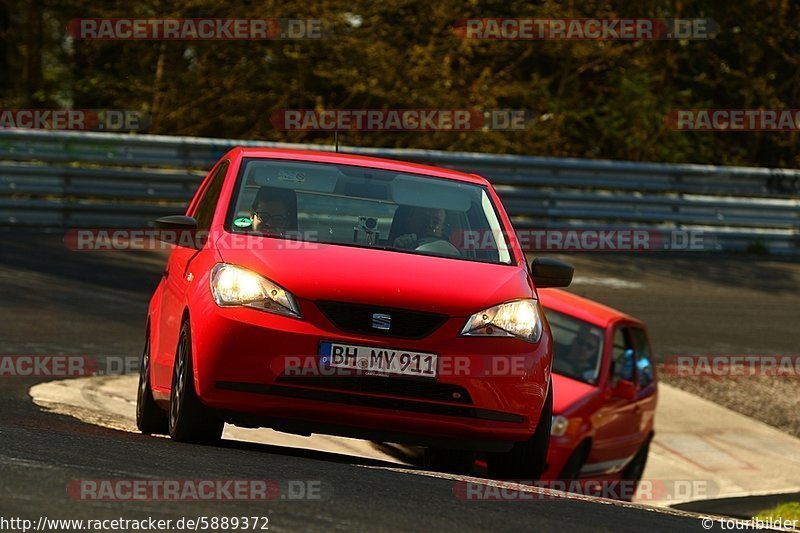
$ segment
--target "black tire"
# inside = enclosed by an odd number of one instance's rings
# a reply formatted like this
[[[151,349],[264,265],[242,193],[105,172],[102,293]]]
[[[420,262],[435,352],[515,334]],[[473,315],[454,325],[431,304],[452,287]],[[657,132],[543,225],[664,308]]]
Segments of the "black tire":
[[[584,440],[572,453],[559,474],[559,480],[574,480],[578,479],[581,470],[590,452],[590,443],[588,440]]]
[[[168,422],[167,413],[157,405],[153,397],[150,381],[150,332],[148,327],[145,345],[140,363],[139,379],[137,395],[136,416],[136,420],[137,428],[144,434],[164,434],[168,433]]]
[[[641,479],[646,465],[649,452],[649,446],[653,436],[649,436],[639,449],[634,457],[628,464],[623,471],[622,476],[623,480],[635,481],[638,483]]]
[[[426,448],[424,457],[425,467],[433,470],[456,474],[470,474],[473,470],[476,458],[476,454],[474,451],[439,448],[431,447],[433,448]]]
[[[215,413],[200,401],[195,392],[192,365],[191,340],[190,326],[186,321],[181,328],[175,360],[170,397],[169,422],[169,435],[174,441],[201,444],[215,444],[221,439],[224,423],[217,417]]]
[[[507,452],[501,453],[487,453],[487,468],[489,476],[498,479],[523,480],[538,480],[547,468],[546,462],[550,439],[553,403],[552,383],[544,404],[538,425],[534,433],[528,440],[514,443],[512,449]]]

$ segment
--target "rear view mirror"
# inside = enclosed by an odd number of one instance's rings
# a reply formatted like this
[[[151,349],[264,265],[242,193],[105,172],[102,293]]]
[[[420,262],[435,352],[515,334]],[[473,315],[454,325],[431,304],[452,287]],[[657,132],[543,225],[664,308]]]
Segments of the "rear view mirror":
[[[612,392],[614,396],[630,401],[634,400],[636,396],[636,387],[634,383],[630,381],[621,379],[618,380],[613,388]]]
[[[636,396],[636,386],[634,382],[634,375],[635,353],[634,349],[628,348],[623,352],[621,360],[614,363],[621,365],[618,375],[621,377],[613,384],[612,394],[617,397],[630,401],[634,400]]]
[[[200,249],[204,247],[206,235],[198,235],[197,222],[193,217],[182,215],[172,215],[159,218],[154,222],[154,226],[157,231],[156,235],[159,240],[166,243],[189,248]]]
[[[574,274],[574,267],[567,263],[555,259],[542,257],[534,259],[531,266],[531,274],[537,288],[560,287],[566,287],[570,285]]]

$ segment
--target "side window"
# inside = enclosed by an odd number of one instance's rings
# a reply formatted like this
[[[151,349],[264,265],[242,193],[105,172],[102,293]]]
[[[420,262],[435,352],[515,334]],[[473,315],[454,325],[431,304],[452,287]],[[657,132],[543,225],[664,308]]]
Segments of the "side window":
[[[211,179],[202,196],[198,202],[194,211],[193,215],[198,224],[198,230],[205,231],[209,230],[213,219],[229,163],[226,161],[220,165]]]
[[[616,385],[617,381],[621,379],[629,381],[634,381],[634,367],[630,358],[626,359],[625,354],[627,351],[633,348],[628,330],[628,328],[622,327],[616,330],[613,337],[611,379],[611,386]]]
[[[636,328],[631,328],[630,330],[634,345],[636,369],[638,375],[639,387],[644,388],[653,382],[654,378],[652,357],[646,333],[642,329]]]

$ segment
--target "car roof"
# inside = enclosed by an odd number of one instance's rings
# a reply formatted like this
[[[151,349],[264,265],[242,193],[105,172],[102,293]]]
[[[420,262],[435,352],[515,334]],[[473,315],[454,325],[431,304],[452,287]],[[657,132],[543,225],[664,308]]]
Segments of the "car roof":
[[[541,289],[538,291],[541,304],[546,308],[554,310],[603,328],[614,322],[621,321],[629,321],[644,327],[643,322],[620,311],[597,302],[559,289]]]
[[[236,151],[240,151],[242,157],[272,159],[289,159],[301,161],[351,165],[393,171],[427,175],[429,176],[483,185],[490,184],[486,179],[478,175],[440,167],[376,157],[316,150],[283,149],[260,147],[236,147],[228,155],[233,155]]]

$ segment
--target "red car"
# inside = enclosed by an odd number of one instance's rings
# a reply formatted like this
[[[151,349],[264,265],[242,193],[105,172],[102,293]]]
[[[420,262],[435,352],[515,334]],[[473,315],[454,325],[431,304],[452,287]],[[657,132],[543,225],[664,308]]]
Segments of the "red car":
[[[544,477],[557,480],[614,478],[637,481],[641,479],[652,438],[657,397],[657,384],[652,351],[645,326],[641,321],[593,301],[556,289],[547,289],[539,293],[552,334],[554,351],[553,372],[554,401],[548,467]]]
[[[143,433],[169,433],[174,440],[201,443],[218,441],[225,422],[248,427],[266,427],[299,434],[320,433],[427,446],[429,465],[445,470],[468,470],[477,451],[487,452],[490,474],[501,478],[539,477],[545,465],[552,413],[551,336],[537,299],[537,286],[567,286],[572,279],[573,267],[554,260],[538,259],[529,267],[495,189],[482,177],[441,168],[337,153],[235,147],[212,168],[184,214],[158,219],[156,227],[177,241],[149,307],[137,407],[137,425]]]

